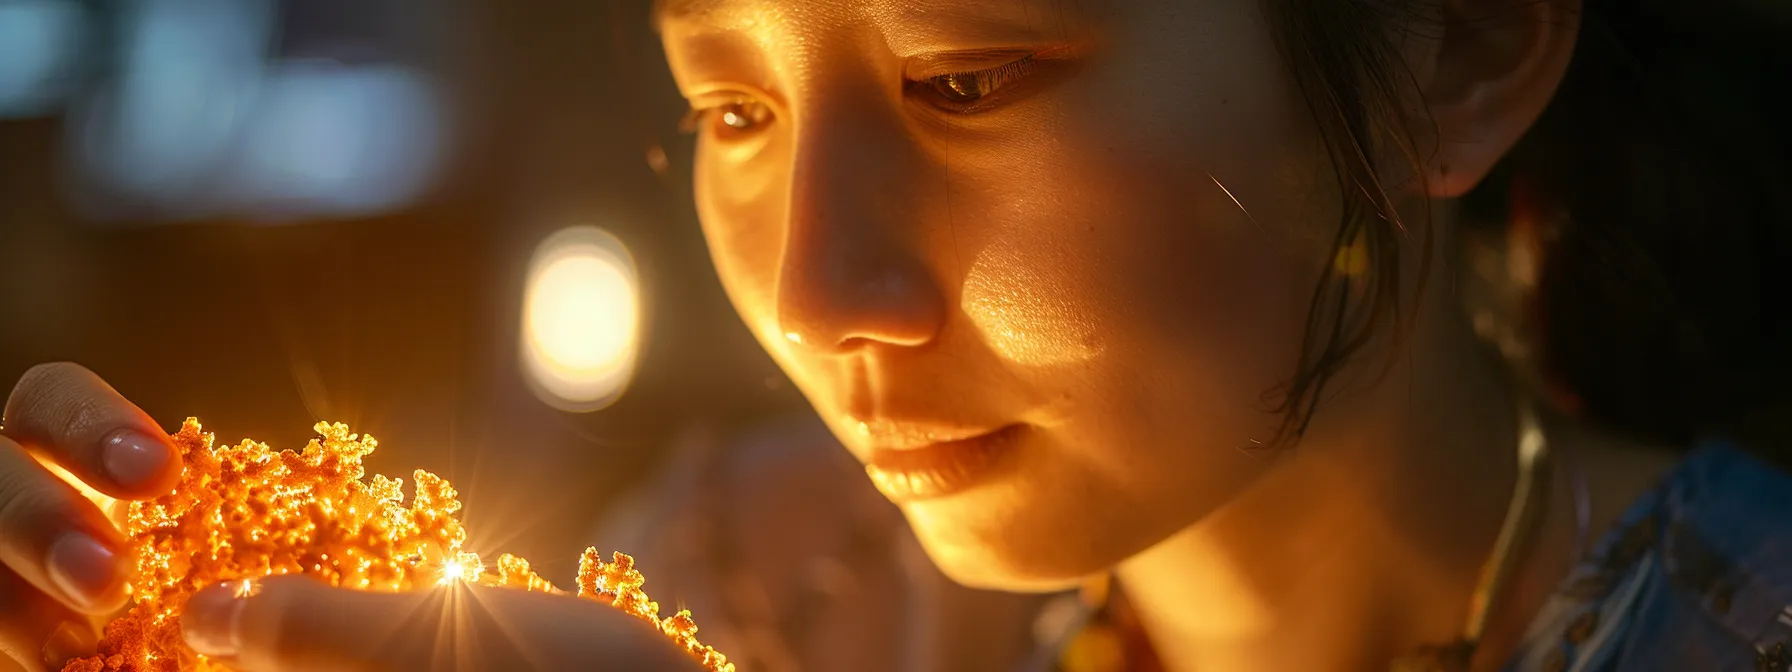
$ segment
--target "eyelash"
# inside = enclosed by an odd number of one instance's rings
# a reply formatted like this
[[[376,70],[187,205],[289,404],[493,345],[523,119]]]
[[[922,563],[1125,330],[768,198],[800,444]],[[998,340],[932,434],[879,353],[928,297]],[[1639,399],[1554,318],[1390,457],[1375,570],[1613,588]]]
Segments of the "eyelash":
[[[956,73],[949,73],[918,80],[912,80],[905,86],[912,92],[932,98],[935,105],[950,112],[963,113],[973,113],[991,107],[993,103],[986,102],[1006,87],[1032,74],[1037,69],[1038,61],[1032,56],[1028,56],[994,68]]]
[[[1038,63],[1034,56],[1028,56],[1000,66],[979,70],[944,74],[905,82],[904,87],[909,94],[930,98],[930,103],[950,113],[967,114],[978,112],[993,106],[988,100],[1013,83],[1030,75],[1036,70]],[[747,95],[723,103],[692,108],[681,121],[680,130],[686,133],[695,133],[707,126],[724,137],[755,132],[772,119],[771,108]]]
[[[692,108],[680,122],[680,131],[693,135],[708,126],[720,134],[740,134],[754,132],[765,123],[771,121],[772,112],[769,107],[749,96],[743,96],[717,104]]]

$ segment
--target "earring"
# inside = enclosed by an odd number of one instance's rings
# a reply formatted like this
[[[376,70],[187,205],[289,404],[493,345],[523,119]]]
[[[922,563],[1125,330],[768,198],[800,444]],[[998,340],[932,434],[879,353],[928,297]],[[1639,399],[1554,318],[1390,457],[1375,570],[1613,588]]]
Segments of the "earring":
[[[1333,270],[1346,278],[1353,280],[1362,278],[1368,271],[1370,262],[1365,233],[1359,232],[1350,244],[1340,247],[1333,261]]]

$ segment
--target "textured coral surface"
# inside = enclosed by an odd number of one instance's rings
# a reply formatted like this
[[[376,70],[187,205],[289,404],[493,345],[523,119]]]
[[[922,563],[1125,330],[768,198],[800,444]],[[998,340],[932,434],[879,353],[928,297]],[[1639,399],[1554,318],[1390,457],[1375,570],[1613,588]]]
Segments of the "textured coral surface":
[[[211,585],[281,574],[305,574],[335,586],[389,592],[424,590],[455,581],[543,592],[561,592],[531,570],[528,561],[505,554],[490,569],[474,554],[462,550],[466,534],[456,514],[461,506],[456,492],[444,479],[422,470],[414,472],[414,494],[406,504],[401,480],[376,475],[366,480],[363,460],[377,448],[374,438],[352,434],[343,424],[318,423],[319,436],[299,452],[277,451],[254,441],[220,447],[190,418],[173,438],[186,463],[182,481],[175,491],[155,500],[122,504],[122,528],[132,541],[138,567],[129,611],[106,626],[98,655],[68,663],[65,672],[134,671],[210,671],[224,669],[189,650],[181,640],[178,615],[190,595]],[[629,556],[618,552],[606,563],[595,549],[587,549],[581,558],[576,594],[611,605],[650,623],[714,672],[733,672],[723,655],[696,640],[696,628],[688,611],[661,619],[658,606],[642,590],[644,580]]]

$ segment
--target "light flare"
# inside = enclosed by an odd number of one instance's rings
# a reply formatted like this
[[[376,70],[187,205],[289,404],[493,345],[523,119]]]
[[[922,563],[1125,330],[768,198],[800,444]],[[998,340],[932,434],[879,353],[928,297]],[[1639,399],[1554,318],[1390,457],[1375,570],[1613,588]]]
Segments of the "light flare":
[[[376,475],[367,480],[363,461],[378,445],[372,437],[354,434],[343,424],[319,423],[315,428],[320,435],[299,452],[274,450],[253,440],[221,447],[190,418],[172,440],[186,465],[179,485],[169,494],[152,500],[121,503],[116,518],[137,562],[129,611],[107,624],[96,655],[69,661],[64,672],[223,672],[226,668],[191,651],[182,639],[178,616],[189,597],[206,586],[228,584],[239,598],[255,594],[262,577],[291,574],[308,576],[334,586],[389,593],[418,591],[458,583],[487,587],[566,594],[532,571],[527,560],[506,554],[498,557],[494,573],[475,554],[461,549],[467,535],[456,514],[462,509],[457,492],[443,479],[427,471],[414,471],[414,493],[407,503],[399,480]],[[699,642],[688,611],[661,618],[658,605],[642,590],[645,580],[628,555],[617,553],[606,563],[594,549],[586,549],[580,560],[576,595],[611,605],[647,622],[713,672],[732,672],[734,668],[721,653]]]
[[[463,552],[453,559],[445,562],[442,571],[442,576],[438,581],[438,585],[448,585],[462,582],[482,576],[485,570],[484,563],[480,560],[478,555],[470,552]]]

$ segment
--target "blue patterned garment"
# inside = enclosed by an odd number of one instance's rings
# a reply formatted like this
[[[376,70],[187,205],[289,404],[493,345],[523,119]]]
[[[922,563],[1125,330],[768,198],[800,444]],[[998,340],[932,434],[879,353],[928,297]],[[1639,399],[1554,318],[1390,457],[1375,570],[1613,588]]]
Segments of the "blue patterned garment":
[[[1662,485],[1635,503],[1561,584],[1527,634],[1507,672],[1781,672],[1792,670],[1792,477],[1721,442],[1712,442],[1697,450],[1669,474]]]
[[[1660,485],[1637,500],[1566,577],[1535,619],[1504,672],[1792,672],[1792,476],[1720,442],[1710,442],[1691,453],[1664,477]],[[1111,654],[1078,661],[1078,646],[1063,647],[1046,669],[1062,672],[1159,672],[1162,668],[1118,591],[1070,641],[1110,638],[1116,643],[1080,649],[1114,649]]]

